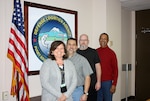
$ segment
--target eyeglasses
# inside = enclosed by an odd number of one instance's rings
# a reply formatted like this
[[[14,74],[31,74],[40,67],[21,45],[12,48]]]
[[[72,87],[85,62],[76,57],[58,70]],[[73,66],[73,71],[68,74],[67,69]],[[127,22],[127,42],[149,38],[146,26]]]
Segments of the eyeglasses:
[[[86,39],[84,40],[78,40],[81,41],[89,41]]]

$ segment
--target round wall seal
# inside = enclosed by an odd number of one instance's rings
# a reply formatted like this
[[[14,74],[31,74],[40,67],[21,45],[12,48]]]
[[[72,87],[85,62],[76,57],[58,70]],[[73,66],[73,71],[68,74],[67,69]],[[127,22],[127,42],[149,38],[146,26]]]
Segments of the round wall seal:
[[[33,29],[32,34],[32,46],[34,51],[36,55],[42,62],[46,59],[48,58],[50,46],[52,42],[56,40],[60,40],[64,42],[64,43],[66,42],[68,38],[72,37],[72,33],[69,26],[65,20],[61,17],[57,15],[53,14],[47,14],[49,15],[45,15],[40,18],[36,23]]]

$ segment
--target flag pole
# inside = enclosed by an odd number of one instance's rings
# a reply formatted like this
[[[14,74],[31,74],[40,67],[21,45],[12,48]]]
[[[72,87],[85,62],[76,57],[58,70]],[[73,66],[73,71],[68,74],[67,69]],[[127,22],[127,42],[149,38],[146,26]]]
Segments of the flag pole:
[[[20,101],[19,92],[19,74],[17,70],[17,97],[16,95],[17,101]]]
[[[8,49],[7,55],[9,59],[13,62],[13,69],[12,78],[11,91],[11,95],[16,96],[16,101],[30,101],[29,96],[28,79],[28,66],[27,51],[27,44],[25,36],[24,27],[24,21],[22,11],[20,0],[14,0],[14,4],[12,20],[10,32],[10,36],[9,40]]]

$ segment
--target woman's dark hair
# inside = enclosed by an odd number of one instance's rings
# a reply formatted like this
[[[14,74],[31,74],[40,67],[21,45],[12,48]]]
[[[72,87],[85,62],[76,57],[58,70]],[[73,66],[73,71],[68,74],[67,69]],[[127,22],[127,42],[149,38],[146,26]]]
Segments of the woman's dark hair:
[[[57,40],[58,41],[53,41],[51,45],[48,57],[52,59],[53,60],[55,60],[55,58],[53,54],[52,53],[58,46],[62,44],[64,46],[64,50],[65,54],[64,53],[63,59],[67,59],[68,57],[66,48],[65,44],[61,41]]]

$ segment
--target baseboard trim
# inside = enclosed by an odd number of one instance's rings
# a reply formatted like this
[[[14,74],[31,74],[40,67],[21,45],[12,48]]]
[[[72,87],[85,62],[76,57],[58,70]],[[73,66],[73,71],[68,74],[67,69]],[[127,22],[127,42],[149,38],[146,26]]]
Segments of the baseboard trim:
[[[36,97],[32,97],[31,96],[30,101],[41,101],[41,96],[34,96]]]
[[[135,98],[135,96],[131,96],[127,97],[128,100],[134,100]],[[120,100],[122,101],[126,101],[126,98],[124,98],[122,99]]]

